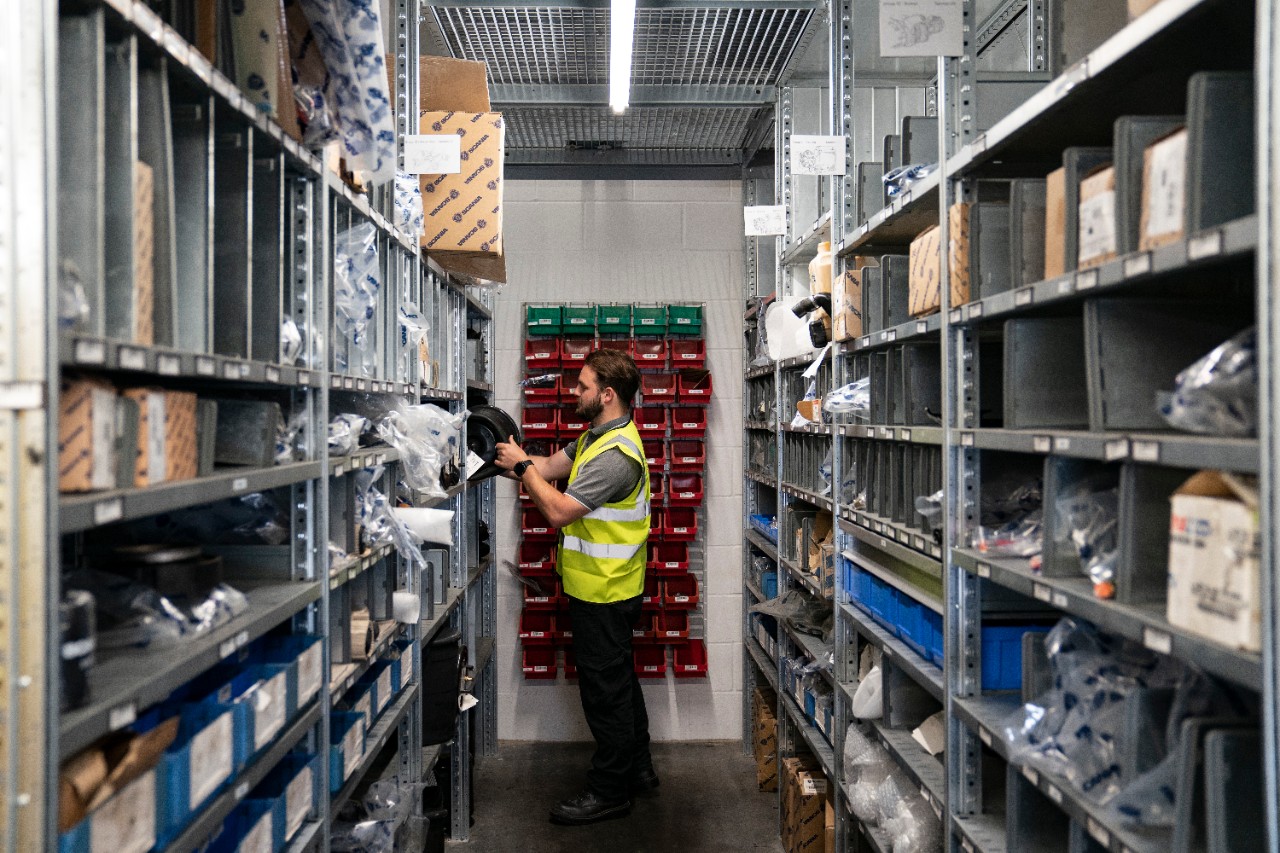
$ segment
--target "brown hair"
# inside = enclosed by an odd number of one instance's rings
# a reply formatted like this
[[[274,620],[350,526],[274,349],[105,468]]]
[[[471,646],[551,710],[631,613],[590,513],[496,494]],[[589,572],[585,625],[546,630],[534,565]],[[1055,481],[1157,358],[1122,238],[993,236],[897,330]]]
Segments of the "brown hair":
[[[640,386],[640,374],[631,356],[622,351],[607,349],[597,349],[588,354],[585,360],[585,365],[590,366],[596,374],[599,386],[612,388],[625,408],[629,411]]]

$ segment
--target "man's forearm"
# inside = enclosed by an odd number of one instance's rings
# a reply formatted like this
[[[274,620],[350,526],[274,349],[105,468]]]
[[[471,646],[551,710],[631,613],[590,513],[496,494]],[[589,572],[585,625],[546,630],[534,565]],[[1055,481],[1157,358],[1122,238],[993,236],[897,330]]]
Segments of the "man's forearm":
[[[561,492],[543,476],[535,461],[535,465],[525,472],[522,482],[536,508],[551,525],[557,528],[563,527],[585,514],[586,508],[576,500]]]

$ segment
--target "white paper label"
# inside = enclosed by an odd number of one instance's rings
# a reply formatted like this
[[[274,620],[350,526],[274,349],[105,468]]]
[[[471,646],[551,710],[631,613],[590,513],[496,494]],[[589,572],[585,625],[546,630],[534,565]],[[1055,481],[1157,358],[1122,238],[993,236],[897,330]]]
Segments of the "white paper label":
[[[155,845],[156,801],[155,771],[148,771],[109,800],[93,813],[90,829],[90,847],[92,851],[118,853],[145,853]]]
[[[1084,263],[1115,252],[1116,248],[1115,191],[1105,191],[1079,203],[1079,262]]]
[[[413,174],[458,174],[461,170],[461,138],[455,134],[423,135],[419,134],[403,136],[404,171]]]
[[[1145,232],[1147,238],[1182,232],[1185,219],[1185,176],[1188,133],[1180,132],[1163,140],[1151,147],[1149,182],[1145,188],[1148,206],[1148,214]]]
[[[1046,789],[1047,796],[1059,805],[1063,802],[1063,794],[1056,786],[1048,785]]]
[[[482,458],[470,450],[468,450],[465,465],[465,478],[468,479],[477,471],[486,464]]]
[[[1033,436],[1033,448],[1035,452],[1042,453],[1047,453],[1051,451],[1052,444],[1052,440],[1050,436]]]
[[[989,747],[992,745],[992,736],[990,732],[984,729],[979,732],[980,740]]]
[[[1144,628],[1143,635],[1143,644],[1148,648],[1159,653],[1168,654],[1172,653],[1172,638],[1170,634],[1150,628]]]
[[[233,722],[231,712],[223,714],[192,739],[190,749],[190,797],[189,808],[194,812],[232,772],[232,740]]]
[[[1076,290],[1081,291],[1094,289],[1098,285],[1099,275],[1096,269],[1084,271],[1076,273]]]
[[[1087,826],[1089,834],[1100,844],[1105,847],[1109,847],[1110,837],[1108,830],[1091,817],[1087,821]]]
[[[101,341],[79,340],[74,345],[74,357],[77,362],[83,364],[104,364],[106,357],[106,347]]]
[[[771,236],[784,235],[786,231],[786,216],[785,205],[772,205],[768,206],[744,206],[745,236]]]
[[[1038,772],[1030,767],[1022,767],[1022,775],[1033,785],[1038,786],[1039,782]]]
[[[977,574],[980,578],[989,579],[991,575],[991,567],[987,564],[977,564]]]
[[[282,672],[265,682],[259,689],[262,694],[255,707],[255,747],[260,750],[269,743],[284,726],[286,715],[287,686],[286,675]]]
[[[109,712],[109,721],[108,726],[110,731],[115,731],[136,721],[136,705],[131,703],[125,705],[116,707]]]
[[[1015,292],[1015,306],[1022,307],[1032,304],[1033,298],[1033,288],[1024,288]]]
[[[157,371],[160,375],[171,376],[177,376],[180,372],[180,360],[176,355],[157,355]]]
[[[1115,439],[1107,442],[1105,446],[1105,457],[1106,461],[1113,461],[1127,457],[1129,453],[1129,445],[1127,439]]]
[[[1191,239],[1187,245],[1187,255],[1189,260],[1194,261],[1220,254],[1222,250],[1222,235],[1220,231],[1216,231]]]
[[[880,30],[879,35],[880,55],[886,57],[915,56],[963,56],[963,4],[958,0],[880,0]]]
[[[363,757],[363,732],[361,723],[356,723],[343,738],[344,762],[344,780],[352,775]]]
[[[1071,448],[1071,438],[1060,436],[1054,438],[1054,448],[1055,452],[1068,452]]]
[[[1059,281],[1057,285],[1057,292],[1059,296],[1063,296],[1071,294],[1074,289],[1074,282],[1072,278],[1067,278]]]
[[[846,171],[846,136],[792,135],[791,140],[791,167],[793,175],[844,175]]]
[[[232,482],[231,487],[233,492],[240,492],[248,489],[248,479],[243,477],[239,478],[235,478]]]
[[[298,701],[299,707],[303,707],[317,695],[321,687],[322,644],[317,642],[302,653],[298,660]]]
[[[163,392],[146,394],[147,410],[147,433],[146,437],[148,450],[147,476],[149,485],[155,485],[165,481],[167,472],[166,461],[165,396]]]
[[[1134,441],[1132,444],[1132,456],[1135,461],[1150,463],[1155,463],[1159,461],[1160,457],[1160,446],[1159,442],[1147,441]]]
[[[1056,591],[1052,596],[1052,605],[1064,610],[1068,605],[1068,597],[1064,594]]]
[[[1041,584],[1033,584],[1033,596],[1038,600],[1048,603],[1051,601],[1052,596],[1050,588]]]
[[[971,841],[966,838],[961,840],[961,846],[965,853],[974,853],[975,849]]]
[[[299,772],[289,783],[286,790],[286,839],[291,839],[302,826],[312,807],[314,790],[312,769],[309,765]]]
[[[121,347],[118,354],[119,364],[122,369],[141,371],[146,368],[146,355],[144,351],[130,347]]]
[[[121,499],[112,499],[95,504],[93,513],[95,524],[100,525],[109,523],[120,519],[123,515],[123,503]]]
[[[1125,260],[1123,267],[1124,277],[1129,278],[1146,274],[1151,271],[1151,254],[1147,251]]]
[[[195,363],[195,370],[198,375],[205,376],[214,376],[216,373],[216,363],[213,359],[204,357],[197,357]]]
[[[392,696],[392,672],[390,667],[385,667],[377,681],[378,711],[380,713],[386,708],[390,701]]]

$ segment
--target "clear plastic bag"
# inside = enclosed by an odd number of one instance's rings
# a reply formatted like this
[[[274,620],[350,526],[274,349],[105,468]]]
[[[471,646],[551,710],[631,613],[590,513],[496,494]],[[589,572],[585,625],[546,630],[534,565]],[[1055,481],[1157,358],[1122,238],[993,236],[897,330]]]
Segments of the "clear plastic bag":
[[[320,86],[303,83],[299,83],[293,86],[294,100],[304,127],[303,142],[306,147],[312,150],[317,150],[338,139],[339,135],[337,118],[332,102]]]
[[[297,324],[291,319],[285,319],[281,326],[281,341],[280,356],[282,364],[295,364],[302,354],[303,346],[303,335]]]
[[[331,853],[394,853],[397,824],[389,820],[367,820],[356,823],[349,823],[338,821],[334,823],[330,846]]]
[[[412,300],[402,302],[398,313],[400,330],[401,366],[408,376],[413,363],[426,362],[427,336],[430,330],[430,326],[418,305]]]
[[[368,330],[376,311],[381,279],[377,245],[377,232],[374,224],[365,222],[339,233],[335,240],[334,293],[336,332],[348,341],[360,358],[362,371],[371,357]],[[352,368],[347,353],[341,348],[336,348],[335,359],[339,372],[349,372]]]
[[[879,719],[883,713],[883,686],[882,672],[879,666],[874,666],[865,678],[861,680],[851,702],[851,714],[858,719]]]
[[[64,587],[85,590],[95,598],[98,628],[96,639],[97,647],[103,649],[160,647],[171,646],[215,629],[248,610],[248,602],[243,594],[228,584],[217,584],[201,599],[189,602],[180,596],[164,596],[150,586],[110,573],[84,569],[65,576]]]
[[[303,449],[298,446],[298,438],[305,423],[305,419],[302,413],[295,413],[286,422],[282,422],[277,435],[275,461],[277,465],[284,465],[299,461],[306,457]]]
[[[939,163],[930,164],[909,164],[896,168],[885,174],[882,179],[887,195],[891,198],[895,198],[915,183],[930,175],[938,169]]]
[[[924,519],[926,528],[931,535],[941,529],[943,521],[943,512],[945,507],[943,490],[940,490],[931,495],[917,496],[914,504],[916,512]]]
[[[65,258],[60,261],[58,268],[58,326],[60,331],[69,332],[82,332],[88,329],[91,318],[91,309],[83,283],[83,276],[78,265]]]
[[[328,427],[328,455],[333,456],[345,456],[350,454],[358,448],[361,435],[368,426],[368,420],[360,415],[350,414],[340,414],[333,418]]]
[[[974,549],[992,556],[1031,558],[1037,557],[1042,553],[1043,541],[1042,511],[1036,510],[1017,521],[998,527],[978,526],[971,539],[971,545]]]
[[[1256,329],[1250,328],[1234,336],[1179,373],[1175,380],[1175,391],[1158,393],[1157,400],[1161,414],[1171,427],[1189,432],[1235,436],[1251,436],[1256,434],[1258,423],[1258,378]]]
[[[361,522],[366,546],[371,548],[391,544],[414,567],[420,570],[426,567],[418,542],[399,519],[391,512],[388,500],[375,486],[383,474],[383,466],[361,469],[355,476],[357,512]]]
[[[864,422],[870,419],[870,381],[869,376],[833,390],[826,395],[823,401],[823,411],[830,413],[833,418],[849,418]]]
[[[893,853],[939,853],[943,848],[943,836],[941,822],[931,806],[919,793],[913,792],[897,803],[895,813],[883,823],[884,830],[891,836]]]
[[[430,404],[408,406],[390,411],[378,424],[377,431],[380,438],[401,452],[400,474],[407,486],[430,497],[445,497],[448,493],[441,483],[441,470],[447,461],[455,458],[460,446],[460,432],[469,412],[454,414]]]
[[[870,826],[876,826],[879,821],[879,789],[890,775],[893,769],[892,760],[886,750],[877,744],[874,750],[859,766],[858,777],[849,784],[850,806],[857,819]]]
[[[395,223],[399,228],[415,238],[421,237],[424,231],[424,213],[419,176],[398,171],[395,176]]]
[[[1101,598],[1113,598],[1115,593],[1115,570],[1118,557],[1118,526],[1119,498],[1118,489],[1082,483],[1065,494],[1056,501],[1058,541],[1072,544],[1080,559],[1082,569],[1092,580],[1095,595]]]

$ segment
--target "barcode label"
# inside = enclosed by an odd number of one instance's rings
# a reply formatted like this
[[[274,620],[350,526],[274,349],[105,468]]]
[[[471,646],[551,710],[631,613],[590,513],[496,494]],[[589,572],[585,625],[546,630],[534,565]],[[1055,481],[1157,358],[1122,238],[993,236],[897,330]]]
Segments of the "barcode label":
[[[1051,602],[1052,594],[1049,587],[1036,583],[1038,584],[1033,584],[1033,595],[1036,599],[1047,603]]]
[[[216,375],[216,363],[213,358],[201,357],[196,357],[195,370],[198,376],[212,376]]]
[[[1189,261],[1194,261],[1217,255],[1222,252],[1222,235],[1220,231],[1216,231],[1193,238],[1187,243],[1187,257]]]
[[[93,512],[94,522],[97,525],[106,524],[118,520],[123,517],[123,501],[118,498],[100,502],[95,504]]]
[[[1128,441],[1124,439],[1119,439],[1106,442],[1105,448],[1105,457],[1106,461],[1113,461],[1126,458],[1129,453],[1129,448]]]
[[[1170,634],[1151,628],[1145,628],[1143,632],[1143,644],[1148,648],[1159,653],[1168,654],[1172,653],[1172,638]]]
[[[158,355],[157,360],[157,371],[160,375],[171,376],[179,375],[181,370],[181,364],[180,360],[177,356],[169,355]]]
[[[1015,293],[1014,299],[1016,307],[1024,307],[1033,303],[1033,288],[1027,287],[1019,290]]]
[[[1049,436],[1033,436],[1033,448],[1035,452],[1046,453],[1050,452],[1052,445],[1052,438]]]
[[[104,343],[98,341],[78,340],[74,348],[74,357],[76,362],[83,364],[104,364],[106,357],[106,349]]]
[[[1123,265],[1123,271],[1126,278],[1130,278],[1149,273],[1152,267],[1151,255],[1148,251],[1126,259]]]
[[[991,575],[991,567],[987,564],[977,564],[977,574],[980,578],[989,579]]]
[[[240,492],[246,490],[249,485],[248,479],[243,477],[239,478],[235,478],[232,482],[231,487],[233,492]]]
[[[140,371],[146,369],[146,355],[144,351],[130,347],[121,347],[119,350],[119,363],[121,368]]]
[[[927,333],[928,329],[928,321],[918,321],[916,324],[916,334],[923,334]]]
[[[133,723],[137,717],[135,704],[130,703],[115,708],[110,711],[108,723],[109,730],[114,731],[122,728]]]
[[[969,315],[971,319],[983,317],[983,303],[979,302],[972,304],[969,308]]]
[[[1082,291],[1092,289],[1096,287],[1098,283],[1098,272],[1096,269],[1077,273],[1076,280],[1076,286],[1077,290]]]
[[[1134,441],[1132,444],[1132,455],[1133,459],[1140,462],[1155,463],[1159,461],[1160,457],[1160,446],[1159,442],[1147,441]]]

